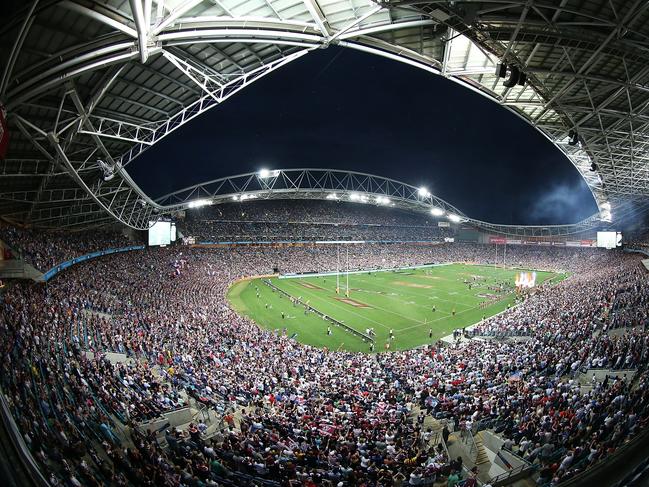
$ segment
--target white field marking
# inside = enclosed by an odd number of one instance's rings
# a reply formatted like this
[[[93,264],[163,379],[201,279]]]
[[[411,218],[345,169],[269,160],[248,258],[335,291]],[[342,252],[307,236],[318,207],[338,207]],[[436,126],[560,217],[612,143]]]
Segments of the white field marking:
[[[476,306],[476,307],[464,310],[457,312],[455,316],[461,315],[462,314],[479,308],[479,306]],[[400,331],[402,332],[420,327],[422,325],[414,325],[414,326],[403,328]],[[421,323],[424,324],[429,324],[443,319],[447,317],[443,317],[441,318],[437,318],[426,323]],[[469,326],[471,325],[466,325]]]
[[[436,298],[442,301],[447,302],[455,305],[460,306],[471,309],[473,308],[469,305],[461,303],[457,303],[456,301],[440,298]],[[425,295],[413,293],[400,293],[399,296],[412,296],[420,298],[425,297]],[[370,281],[370,285],[373,285],[378,287],[382,287],[387,289],[391,289],[389,286],[380,284],[372,281]],[[367,282],[367,281],[360,279],[363,283]],[[442,290],[436,289],[437,292]],[[357,277],[356,281],[360,280]],[[451,294],[450,292],[446,294]]]
[[[413,318],[408,317],[396,312],[381,307],[374,304],[367,304],[371,308],[378,309],[396,316],[407,321],[425,324],[427,320],[420,320]],[[414,303],[415,305],[423,308],[428,309],[428,306],[426,306]],[[419,295],[411,294],[411,296],[417,296]],[[367,282],[365,281],[361,279],[361,282]],[[356,279],[357,282],[360,279]],[[448,313],[447,316],[451,316]]]
[[[479,309],[479,304],[478,306],[458,312],[457,311],[456,316],[474,310]],[[420,326],[421,325],[416,325],[410,327],[404,328],[400,331],[404,331],[416,328]],[[506,309],[492,315],[486,317],[489,318],[502,313],[508,310],[509,309]],[[444,318],[438,318],[427,323],[432,323],[432,322],[440,320]],[[482,321],[483,320],[479,320],[479,321],[466,326],[467,328],[470,326],[474,325],[480,321]],[[497,304],[500,300],[495,302],[491,304],[493,305]],[[510,306],[510,310],[512,308],[518,305],[513,305],[515,306]]]
[[[395,293],[390,297],[394,297],[396,296],[404,298],[407,297],[411,297],[424,298],[425,296],[417,294],[411,293]],[[429,306],[412,302],[407,304],[413,304],[418,307],[425,309],[429,309]],[[372,281],[370,281],[371,285],[388,288],[388,286],[383,286]],[[425,319],[424,321],[413,319],[405,318],[411,321],[425,323]],[[439,300],[455,304],[458,304],[454,302],[449,300],[445,300],[441,298],[438,298]],[[459,303],[459,305],[463,307],[470,306],[465,304]],[[397,315],[403,317],[403,316],[388,310],[387,311]],[[378,309],[384,309],[377,306],[373,305],[372,306]],[[361,280],[362,283],[366,283],[367,281]],[[449,312],[446,316],[450,316]],[[384,293],[383,296],[387,296]]]
[[[382,323],[365,316],[361,315],[350,309],[346,307],[342,306],[335,302],[332,302],[327,304],[329,304],[335,307],[342,309],[363,319],[369,321],[389,330],[391,326],[388,326]],[[294,284],[290,280],[286,280],[287,284]],[[411,321],[413,320],[408,320]]]

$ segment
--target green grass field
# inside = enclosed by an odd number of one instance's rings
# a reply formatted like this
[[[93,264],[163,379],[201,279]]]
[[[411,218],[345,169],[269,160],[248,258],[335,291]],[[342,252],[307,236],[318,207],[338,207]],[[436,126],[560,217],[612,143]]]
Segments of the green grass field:
[[[272,284],[300,301],[362,333],[372,327],[375,333],[375,352],[384,351],[386,342],[390,342],[390,350],[402,350],[433,342],[451,333],[455,329],[468,326],[504,310],[515,301],[516,296],[514,287],[515,277],[521,270],[458,264],[408,270],[349,274],[349,298],[345,297],[346,275],[340,275],[340,293],[336,295],[336,276],[293,278],[270,278]],[[314,346],[353,351],[370,351],[369,343],[341,327],[334,326],[312,311],[305,314],[305,308],[264,283],[261,278],[236,282],[229,290],[228,297],[234,309],[252,319],[260,325],[271,330],[285,329],[289,336],[296,334],[295,338],[300,342]],[[559,279],[565,276],[537,270],[537,285],[548,279]],[[394,331],[395,339],[389,340],[389,329]],[[333,333],[327,336],[328,325]]]

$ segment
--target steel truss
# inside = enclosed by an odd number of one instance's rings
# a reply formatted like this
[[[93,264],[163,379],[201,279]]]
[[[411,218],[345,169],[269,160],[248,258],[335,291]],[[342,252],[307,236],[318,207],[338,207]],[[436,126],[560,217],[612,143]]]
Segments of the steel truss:
[[[493,224],[470,218],[454,206],[424,189],[396,180],[359,172],[317,168],[286,169],[242,174],[213,180],[185,188],[158,198],[156,202],[163,207],[165,212],[172,212],[216,204],[265,200],[316,200],[339,201],[393,208],[424,214],[443,221],[450,221],[452,225],[462,224],[472,226],[487,232],[515,236],[565,236],[583,234],[601,226],[598,214],[573,225],[527,226],[503,225]]]
[[[493,100],[527,120],[568,156],[590,187],[600,209],[599,218],[610,221],[626,201],[649,195],[649,55],[649,10],[645,1],[567,0],[544,5],[526,1],[383,1],[362,0],[346,6],[329,0],[305,0],[289,5],[281,0],[162,0],[96,1],[66,0],[59,2],[33,1],[0,31],[0,36],[10,46],[0,81],[0,99],[7,107],[16,146],[0,177],[25,181],[23,188],[0,186],[0,212],[25,223],[57,225],[56,213],[40,215],[49,206],[66,203],[55,195],[57,190],[82,189],[86,197],[77,203],[93,205],[80,222],[108,216],[137,229],[147,228],[149,220],[167,211],[141,191],[128,175],[127,166],[146,149],[202,113],[219,104],[263,76],[319,48],[335,44],[397,60],[448,78]],[[494,71],[499,61],[516,64],[528,74],[527,84],[505,89]],[[49,51],[39,56],[39,39],[44,26],[51,30]],[[570,130],[579,132],[579,144],[568,144]],[[31,167],[27,160],[38,160],[34,173]]]

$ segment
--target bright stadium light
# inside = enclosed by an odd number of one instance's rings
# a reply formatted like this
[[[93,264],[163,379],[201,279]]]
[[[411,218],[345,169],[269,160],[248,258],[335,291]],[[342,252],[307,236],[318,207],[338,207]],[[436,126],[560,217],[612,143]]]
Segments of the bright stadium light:
[[[436,207],[432,207],[434,208],[431,208],[431,214],[434,216],[443,216],[444,214],[444,210],[440,208]]]
[[[188,208],[198,208],[204,206],[211,205],[212,201],[208,199],[197,199],[199,200],[194,200],[189,202],[188,204]]]
[[[240,200],[243,201],[251,199],[255,199],[259,197],[258,196],[254,194],[243,194],[240,196]]]
[[[376,198],[376,203],[380,205],[389,205],[391,202],[392,201],[388,198],[383,196],[379,196],[377,197]]]
[[[430,196],[430,192],[424,187],[420,187],[418,191],[419,196],[425,198]]]
[[[326,196],[326,199],[331,200],[338,200],[339,198],[337,194],[335,193],[331,193]]]
[[[232,200],[237,201],[239,199],[238,195],[234,195],[233,197],[232,195]]]
[[[280,173],[280,171],[278,170],[271,170],[264,168],[262,168],[258,173],[258,177],[262,179],[265,179],[277,177]]]
[[[456,223],[461,221],[461,218],[457,215],[453,214],[449,214],[448,217],[449,220]]]
[[[356,201],[360,200],[360,195],[356,193],[351,193],[349,197],[351,201]]]

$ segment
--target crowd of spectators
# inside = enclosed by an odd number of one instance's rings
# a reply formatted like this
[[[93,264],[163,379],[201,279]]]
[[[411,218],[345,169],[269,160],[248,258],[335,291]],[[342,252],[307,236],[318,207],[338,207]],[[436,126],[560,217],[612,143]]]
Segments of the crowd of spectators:
[[[61,263],[91,252],[112,248],[125,247],[132,244],[128,238],[118,232],[103,231],[99,230],[94,231],[72,232],[60,230],[43,231],[0,224],[0,239],[15,253],[14,257],[23,259],[39,271],[44,272]]]
[[[197,249],[177,247],[139,251],[97,259],[71,268],[45,285],[14,284],[4,295],[0,333],[3,388],[29,447],[53,481],[67,485],[385,485],[430,485],[441,480],[454,485],[462,464],[450,458],[417,418],[419,411],[454,425],[486,423],[506,441],[506,447],[539,466],[541,485],[556,485],[605,457],[647,425],[649,410],[649,335],[643,327],[613,337],[600,331],[617,303],[628,302],[621,294],[646,294],[648,282],[637,257],[616,251],[515,246],[507,252],[511,264],[570,272],[572,276],[558,284],[539,287],[517,307],[481,324],[486,328],[526,328],[531,338],[521,342],[471,339],[402,352],[371,354],[326,351],[302,345],[279,332],[265,331],[231,309],[225,297],[230,282],[240,277],[268,273],[277,265],[284,272],[330,270],[336,267],[336,246]],[[493,246],[454,244],[430,245],[350,245],[350,259],[358,269],[456,261],[495,263]],[[152,431],[140,431],[133,426],[188,403],[191,397],[223,416],[227,428],[207,439],[201,433],[205,425],[193,425],[185,432],[168,430],[163,444]],[[573,377],[580,367],[593,365],[638,370],[635,381],[611,378],[585,391]],[[123,352],[132,360],[112,364],[105,352]],[[628,275],[638,276],[629,287]]]
[[[384,241],[421,241],[440,240],[453,234],[452,227],[438,227],[438,220],[430,215],[420,215],[391,208],[334,201],[305,201],[294,201],[251,201],[231,203],[188,210],[186,219],[178,224],[183,235],[195,237],[196,241],[265,241],[308,240],[361,240]]]

